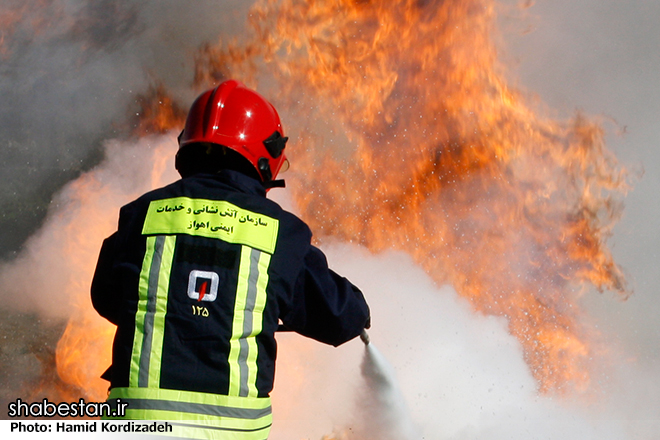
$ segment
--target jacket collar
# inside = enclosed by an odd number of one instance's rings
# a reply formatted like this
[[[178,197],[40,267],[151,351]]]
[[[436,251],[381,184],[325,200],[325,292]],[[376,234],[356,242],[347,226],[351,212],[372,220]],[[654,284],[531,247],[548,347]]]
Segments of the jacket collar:
[[[261,182],[240,172],[232,170],[225,169],[216,174],[197,174],[190,177],[197,178],[209,178],[223,183],[241,192],[252,194],[260,195],[264,197],[266,196],[266,191]]]

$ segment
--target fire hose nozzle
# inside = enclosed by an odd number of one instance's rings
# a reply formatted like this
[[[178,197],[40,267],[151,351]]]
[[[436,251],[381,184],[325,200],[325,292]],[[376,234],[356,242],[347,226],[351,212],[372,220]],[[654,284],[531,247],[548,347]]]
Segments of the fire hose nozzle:
[[[363,330],[360,336],[361,341],[366,345],[369,345],[370,341],[370,338],[366,330]]]

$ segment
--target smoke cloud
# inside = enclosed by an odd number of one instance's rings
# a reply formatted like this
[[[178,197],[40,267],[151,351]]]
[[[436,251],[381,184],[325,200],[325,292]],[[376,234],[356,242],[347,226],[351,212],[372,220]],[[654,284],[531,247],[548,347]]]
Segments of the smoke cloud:
[[[372,309],[374,324],[369,332],[372,343],[394,369],[387,378],[399,386],[398,391],[385,386],[385,392],[400,393],[401,400],[384,398],[378,376],[368,372],[365,378],[359,367],[364,358],[364,346],[357,339],[338,349],[317,347],[292,334],[280,339],[280,364],[274,396],[275,422],[272,439],[304,438],[317,439],[334,429],[336,439],[394,438],[401,439],[558,439],[575,440],[654,439],[660,426],[656,416],[658,399],[657,374],[629,363],[617,363],[591,401],[537,395],[537,386],[523,359],[521,345],[508,332],[504,318],[475,315],[467,304],[449,287],[438,287],[407,255],[391,253],[375,256],[358,247],[336,243],[324,248],[332,265],[363,289]],[[612,352],[613,361],[622,353]],[[639,397],[642,401],[629,407]]]
[[[134,128],[138,96],[155,82],[164,84],[172,95],[188,103],[197,92],[191,89],[195,49],[203,43],[217,40],[222,34],[233,35],[240,31],[248,4],[234,0],[223,0],[220,13],[218,1],[202,0],[189,4],[175,1],[143,2],[132,0],[108,1],[31,0],[18,2],[5,2],[0,9],[0,92],[0,125],[3,135],[0,151],[0,206],[11,207],[0,215],[0,258],[12,258],[25,240],[43,221],[52,195],[58,188],[98,163],[102,156],[102,142],[107,139],[126,136]]]
[[[394,253],[372,256],[362,249],[338,243],[325,246],[333,267],[363,288],[373,311],[372,343],[392,367],[391,375],[401,397],[393,409],[387,399],[378,399],[368,368],[363,374],[364,346],[357,340],[335,350],[292,335],[282,335],[274,400],[275,416],[272,439],[317,438],[333,433],[339,439],[359,439],[390,425],[415,438],[452,439],[655,439],[660,431],[660,331],[656,293],[660,278],[657,265],[660,242],[659,168],[657,116],[660,112],[655,76],[660,68],[660,44],[653,19],[660,14],[658,2],[645,1],[619,5],[615,0],[578,2],[562,0],[532,7],[534,33],[508,37],[509,56],[519,61],[520,80],[560,112],[572,112],[575,106],[611,116],[625,135],[609,139],[624,160],[644,165],[644,174],[628,199],[626,214],[614,237],[616,258],[630,271],[636,293],[625,303],[584,298],[597,326],[613,342],[598,396],[591,402],[539,396],[517,340],[508,334],[504,319],[475,315],[449,286],[438,287],[405,255]],[[193,52],[203,42],[240,32],[248,4],[236,0],[181,2],[31,0],[3,6],[0,52],[0,125],[4,134],[0,154],[0,206],[7,207],[0,218],[0,257],[13,260],[0,267],[1,308],[59,318],[75,316],[84,306],[99,241],[115,227],[117,208],[138,193],[176,178],[170,159],[175,147],[172,134],[128,143],[123,137],[131,128],[135,98],[156,78],[184,103],[197,93],[191,89]],[[41,375],[37,356],[20,357],[21,348],[2,342],[2,401],[17,398],[17,383]],[[86,373],[91,381],[108,365],[98,365]],[[286,196],[276,195],[281,203],[295,209]],[[20,332],[7,335],[14,342],[24,337]],[[7,22],[14,12],[23,18]]]
[[[101,165],[64,186],[54,197],[51,208],[43,227],[28,240],[22,253],[12,261],[0,266],[0,283],[3,287],[0,296],[3,306],[24,312],[35,311],[50,318],[68,318],[74,308],[91,306],[88,295],[91,279],[102,240],[116,229],[119,207],[149,190],[175,180],[178,176],[173,167],[173,157],[176,150],[176,135],[172,133],[167,136],[145,137],[136,142],[127,144],[116,140],[105,142],[106,158]]]

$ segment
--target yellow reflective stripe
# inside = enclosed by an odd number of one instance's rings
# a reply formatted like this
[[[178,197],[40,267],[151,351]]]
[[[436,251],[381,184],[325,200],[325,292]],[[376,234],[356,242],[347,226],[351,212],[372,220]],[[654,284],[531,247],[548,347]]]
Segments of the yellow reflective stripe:
[[[261,251],[244,246],[241,251],[240,263],[232,327],[232,336],[230,340],[229,367],[229,395],[257,397],[258,393],[256,384],[258,371],[257,361],[258,351],[256,336],[261,333],[263,326],[263,313],[266,303],[266,289],[268,282],[268,269],[270,262],[270,255]]]
[[[256,288],[254,306],[252,313],[252,328],[248,340],[249,351],[247,359],[248,379],[248,397],[257,397],[258,391],[256,385],[258,368],[257,365],[258,347],[255,336],[261,333],[263,326],[263,313],[266,303],[266,288],[268,284],[268,269],[270,262],[271,254],[264,253],[260,253],[258,264],[258,278],[256,284]]]
[[[129,385],[137,388],[139,380],[140,363],[144,333],[144,324],[148,299],[148,292],[149,280],[156,241],[156,237],[148,237],[146,241],[146,249],[139,279],[139,296],[135,321],[135,329],[129,377]]]
[[[270,430],[270,426],[255,431],[245,432],[236,432],[220,428],[210,427],[203,427],[180,425],[173,425],[173,435],[179,438],[198,439],[209,439],[226,440],[230,439],[235,440],[265,440],[268,438]]]
[[[279,224],[278,220],[271,217],[244,209],[225,201],[178,197],[150,202],[142,232],[146,235],[169,234],[184,234],[219,239],[236,244],[246,245],[272,254],[275,248]]]
[[[241,389],[241,367],[239,363],[239,359],[242,349],[243,332],[245,315],[244,311],[246,307],[250,279],[251,259],[252,248],[243,245],[241,252],[236,295],[233,318],[232,329],[232,335],[230,339],[230,351],[228,359],[229,365],[229,387],[228,394],[231,396],[239,396]]]
[[[129,377],[129,386],[138,387],[158,386],[160,379],[160,372],[164,330],[170,276],[176,238],[175,236],[156,236],[147,238],[145,255],[139,281],[139,295],[135,323],[135,334],[133,344]]]
[[[271,402],[269,398],[247,398],[174,390],[143,388],[112,388],[108,401],[115,406],[115,400],[120,399],[122,405],[127,405],[123,419],[138,420],[161,420],[174,421],[175,433],[179,432],[176,427],[186,423],[186,429],[199,429],[208,434],[219,435],[236,435],[238,439],[266,438],[272,422]],[[254,438],[255,434],[262,435]]]
[[[123,417],[110,417],[105,419],[110,420],[170,420],[185,421],[201,425],[207,424],[216,428],[222,428],[226,430],[245,431],[252,431],[267,428],[272,424],[272,412],[257,419],[244,419],[236,417],[218,416],[183,412],[174,410],[166,410],[143,408],[131,409],[131,406],[138,406],[141,402],[134,400],[121,401],[128,404]]]
[[[157,400],[195,404],[251,410],[270,410],[271,403],[269,397],[250,398],[179,390],[168,389],[144,388],[116,387],[111,389],[108,400],[119,398],[123,400],[130,399]]]
[[[160,384],[160,379],[164,338],[165,320],[167,312],[169,285],[176,241],[176,236],[166,236],[162,254],[162,259],[157,286],[157,290],[151,352],[149,366],[149,372],[148,387],[158,387]]]

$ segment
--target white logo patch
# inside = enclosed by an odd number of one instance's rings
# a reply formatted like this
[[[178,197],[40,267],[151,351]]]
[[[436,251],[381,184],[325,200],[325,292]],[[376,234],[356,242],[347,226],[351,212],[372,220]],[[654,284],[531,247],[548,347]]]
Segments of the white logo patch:
[[[199,301],[207,301],[211,302],[216,300],[217,296],[219,281],[218,273],[206,271],[194,270],[190,272],[187,293],[190,298]]]

